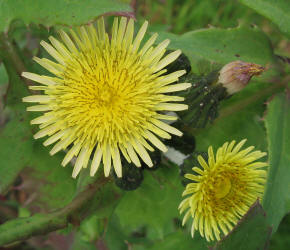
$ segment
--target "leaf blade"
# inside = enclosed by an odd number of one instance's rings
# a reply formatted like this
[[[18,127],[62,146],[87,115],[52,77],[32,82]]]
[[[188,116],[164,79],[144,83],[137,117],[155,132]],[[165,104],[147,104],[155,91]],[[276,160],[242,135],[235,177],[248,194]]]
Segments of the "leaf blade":
[[[265,119],[265,123],[267,131],[267,136],[269,151],[269,158],[270,166],[265,194],[263,201],[263,205],[267,213],[269,223],[273,225],[273,232],[275,232],[280,222],[285,214],[290,211],[290,187],[289,183],[290,175],[290,171],[289,167],[290,163],[290,133],[289,135],[290,127],[290,99],[284,94],[279,94],[271,101],[268,107],[268,112]]]

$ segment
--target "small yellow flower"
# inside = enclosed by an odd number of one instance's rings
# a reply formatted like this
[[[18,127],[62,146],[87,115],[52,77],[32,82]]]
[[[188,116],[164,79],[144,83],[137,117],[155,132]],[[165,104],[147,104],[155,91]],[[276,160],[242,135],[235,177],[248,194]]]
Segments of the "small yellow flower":
[[[153,45],[157,37],[156,33],[141,47],[140,45],[146,31],[148,23],[144,23],[134,39],[134,21],[123,17],[122,19],[114,18],[111,39],[106,32],[103,18],[97,22],[97,29],[92,25],[79,28],[77,32],[70,30],[70,36],[63,31],[59,31],[62,42],[50,36],[50,44],[43,41],[40,43],[55,60],[35,58],[33,59],[55,76],[48,76],[25,72],[23,76],[43,85],[34,86],[30,89],[43,91],[42,95],[34,95],[23,98],[23,102],[35,102],[40,104],[26,108],[30,111],[37,111],[44,112],[43,115],[31,121],[31,124],[39,124],[40,130],[34,135],[34,139],[50,136],[43,144],[47,146],[56,143],[50,152],[51,155],[70,147],[62,163],[63,166],[67,165],[75,155],[76,159],[72,176],[76,177],[82,168],[87,168],[91,154],[93,157],[90,172],[92,176],[96,173],[101,161],[103,162],[105,176],[109,176],[112,164],[118,177],[122,177],[121,153],[128,162],[133,162],[137,167],[141,166],[139,157],[151,168],[153,164],[147,150],[154,151],[150,143],[162,151],[168,150],[158,137],[170,139],[170,134],[181,136],[183,133],[161,120],[175,120],[175,117],[159,113],[165,111],[178,111],[187,109],[187,105],[176,103],[184,100],[184,98],[166,94],[172,92],[184,90],[192,85],[188,83],[174,83],[186,72],[182,70],[166,75],[165,67],[180,56],[181,50],[176,51],[164,56],[169,40],[165,40],[155,47]]]
[[[218,240],[220,240],[220,232],[222,231],[224,235],[227,235],[237,223],[240,218],[247,212],[249,208],[257,199],[262,197],[266,180],[266,170],[262,169],[268,164],[263,162],[253,162],[267,154],[259,151],[251,151],[255,148],[252,146],[240,151],[246,140],[243,140],[234,147],[235,141],[230,143],[226,142],[223,146],[218,149],[215,157],[211,146],[208,150],[208,163],[200,156],[198,156],[198,161],[201,167],[193,167],[193,171],[197,174],[187,174],[184,176],[194,182],[187,185],[183,195],[191,195],[182,201],[179,207],[180,213],[186,212],[183,219],[183,226],[191,216],[193,220],[191,230],[192,238],[195,230],[199,230],[200,234],[208,241],[214,240],[214,236]]]

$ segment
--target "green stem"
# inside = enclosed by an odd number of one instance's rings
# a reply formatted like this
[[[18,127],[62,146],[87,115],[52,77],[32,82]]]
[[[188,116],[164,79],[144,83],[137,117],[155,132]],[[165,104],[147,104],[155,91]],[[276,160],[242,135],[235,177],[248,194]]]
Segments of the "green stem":
[[[14,44],[10,40],[7,34],[3,33],[1,33],[0,36],[0,44],[1,52],[0,54],[3,59],[4,60],[8,60],[13,66],[18,75],[21,76],[22,72],[26,72],[26,68],[22,60],[18,54]],[[28,86],[32,85],[32,82],[30,80],[22,78],[26,85]]]
[[[274,90],[277,90],[287,86],[286,83],[287,82],[286,79],[284,81],[278,82],[274,82],[273,85],[270,86],[262,90],[257,92],[253,95],[240,101],[233,105],[222,109],[219,116],[215,121],[216,122],[221,119],[223,119],[226,117],[243,109],[252,103],[260,99],[265,97],[272,93],[273,93]]]
[[[65,228],[71,222],[74,217],[80,216],[80,210],[85,206],[87,202],[91,200],[97,190],[104,186],[110,179],[106,178],[107,179],[99,179],[97,183],[88,185],[86,189],[82,192],[77,195],[72,202],[63,208],[47,214],[36,214],[30,217],[24,218],[20,218],[8,221],[0,226],[0,246],[2,246],[13,243],[17,241],[22,241],[34,236],[48,233],[56,230]]]

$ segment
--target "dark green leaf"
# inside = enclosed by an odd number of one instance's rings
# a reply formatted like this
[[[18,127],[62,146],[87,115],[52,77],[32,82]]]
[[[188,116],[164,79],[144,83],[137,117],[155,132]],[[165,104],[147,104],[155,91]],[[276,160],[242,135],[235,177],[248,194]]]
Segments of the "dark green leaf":
[[[229,250],[236,249],[234,250],[255,249],[266,249],[270,238],[271,233],[271,229],[267,224],[265,212],[259,202],[256,202],[249,210],[246,215],[242,218],[232,232],[219,242],[211,249],[216,250]]]
[[[0,0],[0,31],[7,31],[9,27],[10,22],[16,19],[22,19],[27,25],[31,23],[40,24],[47,26],[58,25],[56,24],[72,26],[73,25],[79,25],[87,23],[93,20],[104,13],[113,12],[125,12],[132,11],[128,4],[123,3],[117,0],[81,0],[83,1],[75,0],[52,0],[48,1],[36,0],[12,0],[14,1]]]
[[[30,168],[23,170],[24,174],[27,172],[25,179],[35,182],[35,186],[40,185],[32,191],[37,195],[32,205],[34,206],[36,205],[46,210],[59,208],[69,203],[72,199],[75,193],[76,187],[76,180],[71,177],[72,169],[69,164],[65,169],[60,164],[64,156],[63,151],[54,156],[50,156],[48,149],[43,146],[39,141],[36,141],[32,138],[29,139],[33,142],[32,155],[29,164]]]
[[[0,86],[8,83],[8,77],[4,64],[0,64]],[[1,91],[0,94],[1,96]]]
[[[179,217],[177,208],[181,200],[181,194],[183,190],[179,177],[178,168],[177,166],[172,166],[168,167],[163,165],[155,171],[145,171],[144,181],[140,187],[137,190],[126,192],[121,201],[116,208],[115,213],[120,219],[120,224],[126,234],[128,234],[137,229],[143,226],[147,226],[147,234],[149,238],[161,238],[166,234],[172,232],[173,228],[173,218]]]
[[[289,1],[285,0],[240,0],[242,3],[258,12],[260,14],[268,18],[279,27],[281,31],[287,35],[289,38],[290,36],[290,6]]]
[[[266,190],[264,196],[263,205],[267,214],[268,221],[273,227],[273,232],[275,232],[284,215],[290,211],[290,187],[289,185],[290,175],[290,102],[289,95],[281,94],[275,97],[269,104],[265,121],[269,151],[269,165],[270,165]]]
[[[5,108],[5,113],[7,113],[6,121],[0,128],[0,193],[2,194],[6,192],[9,187],[21,170],[23,168],[28,164],[32,154],[32,139],[28,115],[23,104],[21,104],[21,97],[29,94],[23,83],[16,74],[14,70],[8,65],[8,74],[10,78],[9,94],[7,97],[7,104],[11,104]]]
[[[179,230],[175,232],[167,235],[164,239],[160,241],[156,241],[152,247],[145,249],[152,250],[168,250],[173,249],[184,250],[193,249],[201,250],[205,250],[209,249],[207,248],[205,240],[200,237],[201,236],[196,236],[192,239],[189,232],[184,232],[180,230]]]
[[[239,60],[256,63],[264,65],[274,60],[273,52],[271,44],[268,38],[259,28],[240,27],[229,29],[224,29],[214,28],[197,30],[186,33],[180,36],[164,32],[160,34],[160,41],[169,38],[171,41],[169,47],[173,49],[180,49],[190,58],[193,69],[194,69],[200,60],[209,60],[220,63],[225,64],[231,61]]]

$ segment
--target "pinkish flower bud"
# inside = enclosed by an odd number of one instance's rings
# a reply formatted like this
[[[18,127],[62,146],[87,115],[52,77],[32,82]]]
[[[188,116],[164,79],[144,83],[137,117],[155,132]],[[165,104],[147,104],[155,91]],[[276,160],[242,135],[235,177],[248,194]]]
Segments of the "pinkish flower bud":
[[[259,75],[266,70],[266,68],[260,65],[252,63],[249,63],[241,61],[234,61],[227,64],[220,70],[218,82],[222,84],[226,89],[228,94],[233,94],[240,91],[241,90],[247,85],[253,75]]]

